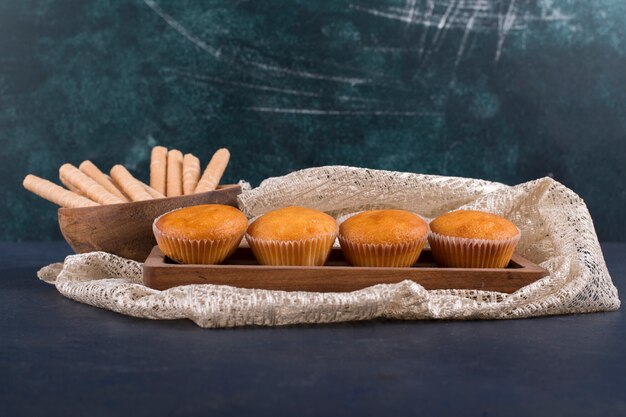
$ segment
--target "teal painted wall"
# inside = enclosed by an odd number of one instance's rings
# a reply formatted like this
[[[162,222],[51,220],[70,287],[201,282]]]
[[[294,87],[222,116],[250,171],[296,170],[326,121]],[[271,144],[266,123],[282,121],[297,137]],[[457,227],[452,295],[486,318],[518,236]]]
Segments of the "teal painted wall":
[[[513,184],[549,174],[578,192],[588,203],[602,240],[622,240],[626,237],[624,171],[626,156],[626,2],[621,0],[579,1],[466,0],[238,1],[22,1],[0,0],[0,190],[1,240],[37,240],[60,239],[54,206],[22,191],[21,180],[27,172],[54,179],[61,164],[89,159],[106,168],[119,161],[146,179],[150,146],[158,143],[195,153],[205,161],[217,147],[228,146],[234,154],[225,181],[247,180],[256,185],[264,178],[316,165],[343,164],[404,171],[477,177]]]

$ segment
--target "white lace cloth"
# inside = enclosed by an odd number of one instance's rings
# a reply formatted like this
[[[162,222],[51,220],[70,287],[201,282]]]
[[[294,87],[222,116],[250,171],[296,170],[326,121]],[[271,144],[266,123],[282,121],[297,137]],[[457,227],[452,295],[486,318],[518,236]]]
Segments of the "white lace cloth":
[[[240,289],[226,286],[192,285],[158,291],[142,286],[142,264],[102,252],[97,252],[68,256],[63,264],[52,264],[38,271],[39,278],[54,285],[61,294],[77,301],[131,316],[155,319],[191,319],[201,327],[225,327],[251,325],[275,326],[303,323],[322,323],[387,318],[408,320],[419,319],[497,319],[616,310],[620,305],[618,295],[607,270],[590,215],[582,199],[571,190],[550,178],[544,178],[511,187],[487,181],[336,166],[305,169],[282,177],[266,179],[257,189],[245,189],[240,198],[240,207],[250,218],[282,206],[299,205],[323,210],[337,217],[360,210],[375,208],[397,208],[417,212],[428,219],[457,208],[472,208],[499,214],[514,222],[523,233],[517,251],[549,271],[550,275],[511,294],[470,290],[446,290],[428,291],[409,280],[394,285],[379,285],[350,293],[311,293]]]

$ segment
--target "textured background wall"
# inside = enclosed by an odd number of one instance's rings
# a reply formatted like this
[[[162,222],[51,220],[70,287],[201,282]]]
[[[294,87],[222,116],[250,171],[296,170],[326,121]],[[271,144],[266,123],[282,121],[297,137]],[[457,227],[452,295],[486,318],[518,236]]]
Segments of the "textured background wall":
[[[158,143],[195,153],[205,161],[217,147],[228,146],[234,155],[225,180],[246,179],[256,185],[261,179],[316,165],[343,164],[404,171],[478,177],[513,184],[549,174],[578,192],[588,203],[602,240],[617,240],[626,237],[624,169],[626,158],[626,4],[623,0],[539,1],[518,0],[184,1],[22,1],[0,0],[0,190],[1,240],[59,239],[55,207],[21,190],[21,180],[28,171],[52,179],[63,162],[79,163],[88,158],[105,168],[120,161],[145,179],[150,147]]]

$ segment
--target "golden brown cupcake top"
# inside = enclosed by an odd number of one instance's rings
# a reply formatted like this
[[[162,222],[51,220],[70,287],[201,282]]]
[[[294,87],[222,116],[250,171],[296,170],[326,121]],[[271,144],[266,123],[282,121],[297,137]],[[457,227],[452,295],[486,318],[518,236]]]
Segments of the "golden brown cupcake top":
[[[248,227],[247,233],[254,238],[265,240],[277,240],[281,241],[302,240],[312,238],[331,233],[336,232],[337,228],[336,222],[334,218],[318,210],[295,206],[291,206],[268,212],[257,219]]]
[[[502,217],[489,213],[473,210],[459,210],[444,214],[434,219],[430,224],[432,232],[447,236],[475,239],[501,240],[511,238],[517,235],[519,231],[513,223]]]
[[[230,206],[215,204],[208,204],[181,208],[165,214],[158,219],[155,225],[157,229],[166,234],[173,237],[194,240],[208,239],[215,240],[230,238],[234,236],[243,234],[247,226],[247,218],[241,211],[236,208]]]
[[[349,218],[341,224],[339,232],[342,237],[351,242],[365,244],[369,243],[376,244],[396,244],[409,242],[424,238],[428,232],[428,224],[417,215],[407,211],[390,209],[388,210],[376,210],[364,211]]]

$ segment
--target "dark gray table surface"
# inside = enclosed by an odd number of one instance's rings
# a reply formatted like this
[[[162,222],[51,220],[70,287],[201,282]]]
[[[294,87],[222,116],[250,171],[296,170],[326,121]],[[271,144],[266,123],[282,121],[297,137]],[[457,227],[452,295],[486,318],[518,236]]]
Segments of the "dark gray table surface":
[[[38,280],[34,274],[42,265],[60,260],[71,251],[64,243],[0,244],[0,416],[40,415],[147,415],[348,415],[559,416],[626,416],[626,316],[620,311],[616,312],[504,321],[442,321],[408,322],[380,321],[332,325],[204,330],[189,321],[154,321],[137,319],[83,305],[62,297],[53,287]],[[602,246],[609,270],[621,294],[626,291],[626,243],[607,243]]]

